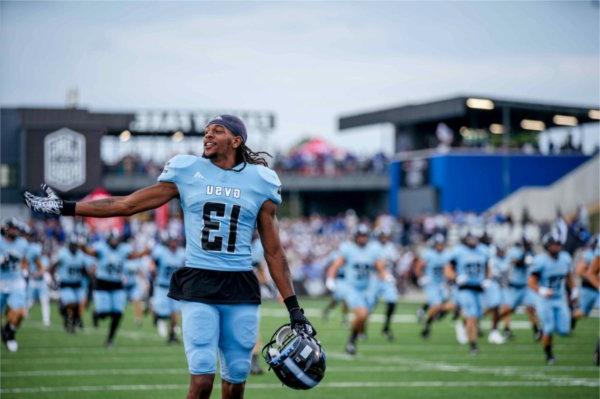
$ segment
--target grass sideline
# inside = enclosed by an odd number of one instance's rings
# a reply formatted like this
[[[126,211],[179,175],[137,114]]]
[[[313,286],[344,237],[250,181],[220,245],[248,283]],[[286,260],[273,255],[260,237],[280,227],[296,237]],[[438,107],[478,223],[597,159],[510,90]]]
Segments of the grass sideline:
[[[303,300],[302,303],[316,328],[328,355],[328,369],[324,381],[315,389],[308,391],[295,391],[281,386],[273,373],[249,377],[247,384],[246,398],[342,398],[346,399],[373,398],[539,398],[596,398],[600,396],[599,369],[592,365],[592,352],[598,338],[598,317],[580,321],[572,337],[555,339],[556,366],[546,366],[540,344],[534,342],[522,316],[517,316],[515,339],[502,346],[490,345],[482,338],[480,355],[470,356],[466,347],[458,345],[454,339],[453,324],[448,318],[434,325],[432,335],[427,341],[419,337],[420,328],[413,319],[417,304],[399,303],[394,329],[396,341],[389,343],[380,335],[382,306],[380,305],[369,327],[367,340],[359,343],[357,356],[352,358],[344,354],[343,349],[349,330],[341,326],[338,308],[334,311],[329,322],[321,320],[320,311],[325,305],[325,300]],[[117,398],[132,399],[185,398],[188,379],[183,345],[167,346],[152,327],[150,318],[146,318],[142,327],[136,327],[129,308],[113,348],[107,350],[102,346],[108,326],[106,321],[97,330],[91,326],[90,315],[86,314],[86,331],[70,337],[62,330],[55,305],[53,309],[53,325],[47,329],[41,325],[39,309],[36,305],[18,333],[20,347],[18,353],[9,353],[3,346],[0,352],[0,395],[2,399],[25,398]],[[261,337],[264,343],[278,326],[286,322],[286,311],[282,305],[269,301],[264,304],[261,325]],[[219,386],[217,382],[212,397],[220,397]]]

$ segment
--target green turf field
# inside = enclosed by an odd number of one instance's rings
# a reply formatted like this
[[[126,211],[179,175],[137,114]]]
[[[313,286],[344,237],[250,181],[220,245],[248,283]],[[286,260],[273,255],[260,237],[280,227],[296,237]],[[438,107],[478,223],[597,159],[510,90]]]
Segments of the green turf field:
[[[522,320],[515,325],[516,338],[504,346],[492,346],[482,341],[480,354],[474,357],[467,354],[467,348],[456,343],[451,322],[447,319],[435,325],[430,339],[424,342],[418,335],[419,327],[414,321],[416,304],[400,304],[394,329],[397,342],[387,343],[380,334],[381,323],[375,320],[370,324],[368,340],[359,343],[357,356],[353,359],[342,352],[348,329],[341,327],[338,311],[327,324],[318,317],[325,301],[304,300],[303,304],[317,329],[328,356],[326,379],[312,391],[294,391],[283,387],[272,373],[248,378],[246,398],[403,398],[598,398],[600,394],[598,368],[592,365],[592,354],[598,335],[598,318],[581,321],[572,337],[555,339],[556,366],[545,366],[540,345],[532,341],[530,330]],[[102,347],[107,327],[107,321],[96,330],[86,325],[86,332],[71,336],[62,331],[55,311],[53,315],[53,326],[47,329],[42,326],[38,308],[34,308],[30,319],[26,320],[18,335],[20,350],[9,354],[3,346],[1,353],[1,399],[22,398],[184,398],[188,379],[182,345],[166,346],[152,328],[149,318],[142,328],[135,327],[129,312],[111,350]],[[281,305],[269,302],[263,306],[261,333],[263,341],[281,324],[285,322],[287,313]],[[212,397],[220,397],[217,383]]]

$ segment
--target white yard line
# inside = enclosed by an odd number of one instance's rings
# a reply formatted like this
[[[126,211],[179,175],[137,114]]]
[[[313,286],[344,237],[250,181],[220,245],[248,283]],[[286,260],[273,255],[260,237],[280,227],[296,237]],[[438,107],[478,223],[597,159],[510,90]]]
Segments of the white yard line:
[[[576,386],[599,386],[598,378],[583,378],[552,374],[545,373],[545,370],[537,371],[524,371],[524,370],[506,366],[497,367],[475,366],[447,363],[437,361],[425,361],[412,358],[405,358],[396,356],[378,357],[365,356],[363,359],[378,364],[383,364],[388,365],[392,364],[403,365],[410,365],[414,370],[429,371],[434,370],[439,371],[461,373],[485,374],[531,380],[542,380],[545,382],[560,382]],[[552,370],[551,366],[548,371]]]
[[[461,389],[465,387],[566,387],[580,386],[592,388],[597,388],[599,385],[597,381],[581,384],[568,381],[412,381],[384,382],[362,381],[354,381],[350,382],[322,382],[317,389],[375,388],[435,388],[444,387]],[[2,388],[0,393],[7,394],[12,393],[29,394],[63,392],[90,392],[113,391],[185,390],[189,386],[185,384],[138,384],[136,385],[68,386],[56,387],[46,387]],[[246,385],[246,389],[283,389],[280,383],[250,383]],[[221,389],[219,384],[215,384],[215,390]]]

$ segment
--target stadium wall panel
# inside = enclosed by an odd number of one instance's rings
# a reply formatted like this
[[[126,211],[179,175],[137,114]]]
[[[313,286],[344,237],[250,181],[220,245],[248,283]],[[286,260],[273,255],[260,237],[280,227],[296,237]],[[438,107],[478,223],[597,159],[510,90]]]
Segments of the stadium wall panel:
[[[430,157],[429,182],[438,190],[439,211],[451,212],[456,210],[482,212],[521,187],[530,186],[546,186],[551,184],[579,166],[591,157],[581,155],[517,155],[513,154],[506,156],[498,154],[447,154]]]

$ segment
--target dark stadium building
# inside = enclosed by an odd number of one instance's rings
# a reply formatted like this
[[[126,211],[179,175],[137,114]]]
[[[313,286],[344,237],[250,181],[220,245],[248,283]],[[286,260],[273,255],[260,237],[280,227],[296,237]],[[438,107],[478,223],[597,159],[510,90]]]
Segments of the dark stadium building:
[[[284,203],[282,209],[283,215],[335,214],[353,207],[359,214],[371,216],[382,211],[405,215],[433,211],[452,211],[458,209],[482,211],[515,190],[526,185],[548,185],[585,161],[588,157],[580,153],[551,156],[535,153],[526,155],[516,147],[534,143],[538,133],[552,127],[565,127],[571,129],[600,119],[598,107],[578,107],[496,99],[473,96],[465,96],[345,116],[338,121],[341,133],[350,128],[389,122],[395,126],[396,161],[390,165],[389,174],[362,172],[331,176],[305,176],[299,173],[282,173]],[[156,177],[139,171],[126,174],[104,167],[102,160],[103,137],[126,141],[131,137],[151,137],[168,139],[178,135],[189,139],[191,151],[196,146],[192,140],[200,140],[202,127],[219,112],[185,111],[101,112],[72,108],[2,108],[1,113],[1,158],[0,181],[2,189],[1,201],[4,215],[24,212],[20,198],[24,190],[35,190],[45,181],[69,198],[80,198],[101,186],[114,195],[125,194],[154,182]],[[272,131],[277,123],[273,112],[251,111],[233,112],[246,121],[250,131],[261,133]],[[441,142],[447,143],[451,150],[441,153],[434,149]],[[470,195],[474,187],[479,189],[477,196]]]

